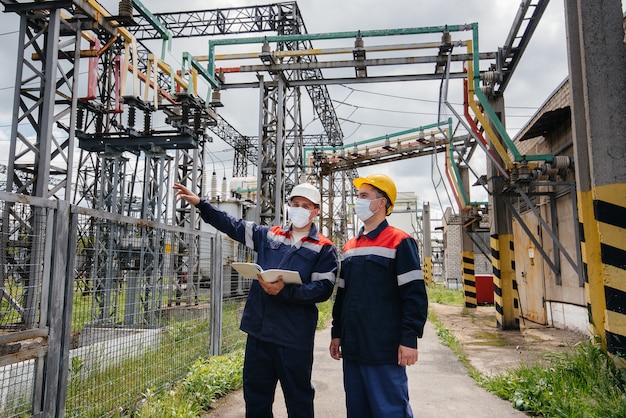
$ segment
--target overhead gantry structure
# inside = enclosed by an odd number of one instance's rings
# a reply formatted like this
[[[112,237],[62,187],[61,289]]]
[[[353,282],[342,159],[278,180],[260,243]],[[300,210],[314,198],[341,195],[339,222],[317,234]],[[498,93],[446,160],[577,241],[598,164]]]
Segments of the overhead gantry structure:
[[[446,73],[446,61],[465,62],[475,53],[475,60],[495,59],[495,53],[478,56],[477,51],[452,56],[451,32],[472,29],[470,25],[308,35],[296,2],[215,10],[153,14],[138,1],[122,1],[117,15],[112,15],[96,1],[34,2],[2,0],[6,12],[18,13],[21,20],[18,51],[14,115],[6,190],[46,198],[57,198],[122,215],[139,216],[148,220],[165,221],[170,215],[169,189],[173,181],[200,187],[203,192],[205,148],[209,130],[236,149],[234,176],[247,175],[248,162],[257,165],[259,219],[261,223],[280,223],[283,198],[294,184],[309,178],[320,185],[324,198],[322,228],[341,245],[351,234],[346,224],[347,208],[357,165],[331,167],[322,151],[325,147],[344,148],[343,137],[326,85],[344,83],[370,83],[467,77],[462,70]],[[259,138],[243,136],[216,112],[221,92],[236,88],[258,88],[260,97]],[[164,51],[175,38],[208,37],[210,55],[205,66],[199,56],[184,52],[182,68],[173,67],[164,60]],[[234,58],[228,54],[213,54],[216,49],[238,44],[256,44],[257,49],[247,55],[260,63],[226,71],[214,63]],[[305,87],[326,134],[318,137],[303,135],[299,89]],[[409,45],[365,45],[370,38],[432,34],[441,33],[441,40]],[[371,69],[408,64],[425,66],[423,71],[409,71],[406,75],[374,76]],[[184,206],[174,212],[177,225],[198,225],[196,212]],[[349,39],[354,45],[323,51],[313,48],[312,41]],[[100,230],[98,254],[106,254],[122,239]],[[435,50],[434,55],[410,55],[398,58],[371,58],[385,51],[413,52]],[[268,32],[273,34],[252,39],[233,38],[212,41],[211,35],[234,35]],[[234,73],[260,74],[257,81],[246,84],[230,82]],[[322,69],[353,68],[353,73],[336,78],[322,77]],[[317,62],[318,55],[334,56],[349,55],[343,61]],[[146,276],[159,269],[159,259],[144,263]],[[177,242],[180,254],[196,250],[193,243]],[[156,129],[153,122],[163,112],[167,128]],[[212,87],[204,99],[199,85],[202,79]],[[161,53],[154,53],[146,44],[161,41]],[[314,158],[307,162],[303,154],[304,147],[313,149]],[[84,84],[80,85],[81,62],[88,67]],[[504,48],[514,58],[519,56],[519,48]],[[514,64],[502,65],[503,80]],[[78,139],[80,148],[76,153],[74,137]],[[196,269],[181,262],[181,268]],[[107,277],[105,270],[96,275]],[[167,151],[175,150],[173,159]]]
[[[144,163],[158,173],[163,149],[177,149],[174,164],[178,171],[172,177],[179,181],[202,185],[203,151],[207,128],[236,150],[234,176],[246,176],[249,161],[259,167],[262,223],[279,222],[281,198],[306,174],[300,166],[302,146],[343,146],[342,132],[335,113],[321,74],[322,65],[317,60],[310,42],[322,36],[308,36],[296,3],[289,2],[238,8],[153,14],[139,2],[121,1],[118,15],[112,16],[95,1],[42,2],[38,3],[3,0],[5,11],[18,13],[23,20],[18,65],[18,85],[15,107],[26,110],[16,116],[12,135],[16,144],[26,146],[24,153],[13,149],[6,190],[46,197],[54,196],[118,213],[133,214],[139,208],[130,201],[131,185],[126,184],[127,158],[122,155],[126,150],[137,158],[144,152]],[[187,68],[177,69],[164,62],[162,54],[154,53],[143,43],[160,38],[163,50],[176,38],[203,37],[249,33],[275,32],[276,52],[255,54],[268,61],[250,71],[271,71],[282,76],[262,82],[266,91],[264,118],[271,124],[264,128],[268,137],[246,137],[219,116],[209,100],[203,100],[198,91],[197,79],[205,74],[216,93],[237,86],[222,82],[211,69],[196,65],[197,61],[190,54]],[[436,79],[442,76],[441,57],[424,57],[412,62],[436,61],[435,71],[408,77],[367,77],[367,69],[379,64],[366,59],[377,50],[362,43],[366,37],[393,34],[380,31],[376,33],[349,34],[356,44],[346,52],[353,54],[353,62],[333,63],[333,67],[354,66],[356,75],[332,81],[338,83]],[[300,86],[306,87],[326,134],[315,143],[305,143],[299,112],[299,96],[293,92]],[[532,31],[530,24],[522,36],[510,36],[501,52],[499,71],[503,89]],[[87,91],[81,97],[73,75],[78,73],[79,57],[86,58],[89,75]],[[330,187],[350,188],[350,174],[341,178],[333,177],[324,191],[330,207],[334,206]],[[329,234],[347,235],[346,231],[336,229],[329,220],[345,216],[345,208],[328,212],[326,225]],[[158,220],[167,216],[166,209],[150,207],[140,215]],[[158,111],[164,112],[171,128],[158,130],[152,124]],[[148,190],[148,201],[164,200],[166,190]],[[193,213],[186,208],[182,214],[177,212],[179,225],[188,222]],[[74,165],[74,135],[80,139],[80,157]],[[272,117],[271,104],[283,106],[282,114]],[[524,2],[523,7],[533,6],[539,11],[546,2]],[[42,65],[42,71],[32,71],[31,57]],[[518,29],[527,16],[519,14],[514,27]],[[29,131],[36,131],[37,141],[29,140]],[[279,81],[284,80],[283,92],[276,91]],[[277,145],[284,143],[286,152],[278,152]],[[31,88],[38,77],[42,88]],[[136,127],[137,118],[143,116],[142,127]],[[292,119],[287,122],[277,120],[280,116]],[[442,38],[440,51],[448,47]],[[280,130],[284,138],[272,138]],[[481,58],[494,59],[493,54]],[[284,157],[286,163],[274,159]],[[382,65],[394,64],[391,59]]]
[[[29,2],[2,0],[6,12],[16,12],[21,19],[10,155],[6,187],[8,191],[49,198],[57,198],[122,215],[138,216],[152,221],[167,221],[174,206],[168,199],[172,181],[206,189],[203,174],[209,131],[236,149],[234,176],[247,176],[249,164],[257,166],[259,222],[267,224],[281,222],[282,202],[295,183],[308,180],[319,184],[323,196],[322,229],[340,245],[352,234],[345,219],[357,167],[445,151],[463,225],[475,225],[474,220],[485,215],[486,205],[470,201],[462,173],[478,145],[484,148],[492,165],[490,194],[524,191],[516,186],[528,180],[545,164],[555,164],[553,156],[520,156],[491,104],[498,102],[548,2],[523,1],[504,48],[492,53],[478,52],[478,24],[314,34],[307,33],[296,2],[214,10],[153,14],[138,1],[121,1],[119,13],[113,16],[95,1]],[[463,115],[455,114],[459,122],[467,119],[467,135],[453,137],[447,117],[403,133],[389,133],[375,148],[346,143],[326,87],[331,84],[374,83],[429,80],[439,80],[444,87],[452,79],[466,79],[467,106]],[[259,89],[259,137],[245,136],[219,115],[220,97],[231,89]],[[208,56],[183,52],[181,67],[170,66],[165,59],[165,51],[175,38],[207,37]],[[301,117],[300,88],[305,88],[325,132],[320,136],[305,135]],[[97,254],[105,260],[122,238],[93,224],[84,233],[99,236]],[[194,209],[183,205],[174,212],[177,225],[199,225]],[[157,276],[162,262],[157,251],[147,256],[142,276]],[[179,254],[196,251],[197,243],[184,241],[175,244]],[[312,42],[330,41],[350,42],[342,47],[314,48]],[[87,64],[86,84],[79,84],[80,62]],[[247,53],[231,53],[231,45],[251,45]],[[384,74],[385,68],[410,68],[403,74]],[[163,115],[168,128],[155,128],[153,121]],[[106,277],[111,265],[102,262],[98,277]],[[182,256],[176,266],[195,272],[198,266],[186,266]],[[430,36],[427,42],[404,41],[409,37]],[[161,41],[160,55],[146,45]],[[332,78],[321,72],[350,70]],[[262,36],[242,38],[243,33],[267,33]],[[251,82],[236,79],[246,74],[254,76]],[[106,301],[102,301],[102,318],[107,317]],[[393,41],[376,46],[379,37]],[[489,68],[479,68],[484,61],[493,63]],[[471,35],[453,40],[454,33]],[[146,245],[157,240],[146,234]],[[440,108],[448,104],[442,93]],[[219,63],[247,61],[244,65]],[[210,87],[203,96],[202,83]],[[81,149],[75,150],[75,137]]]
[[[384,31],[364,31],[305,35],[308,41],[354,39],[354,46],[300,51],[296,53],[333,56],[352,54],[350,59],[309,63],[284,64],[274,61],[284,56],[282,51],[271,52],[266,46],[267,41],[279,41],[278,37],[223,41],[224,45],[231,43],[262,43],[262,64],[223,68],[215,67],[211,61],[222,59],[258,59],[257,52],[225,57],[210,49],[209,72],[228,74],[228,81],[215,81],[215,87],[221,89],[248,87],[257,83],[237,84],[229,80],[233,74],[249,72],[277,73],[304,68],[337,69],[354,67],[355,77],[324,77],[323,84],[375,83],[414,80],[442,80],[442,91],[447,92],[449,80],[464,78],[464,109],[461,115],[447,102],[446,93],[440,97],[440,107],[446,107],[470,133],[463,138],[455,138],[441,130],[427,139],[423,132],[417,135],[418,141],[411,142],[411,132],[393,133],[364,149],[357,144],[346,144],[342,147],[309,149],[308,165],[319,169],[323,174],[432,153],[447,152],[446,172],[453,187],[453,192],[461,213],[448,221],[463,225],[468,237],[481,226],[479,220],[486,216],[487,202],[472,202],[469,197],[468,164],[476,146],[480,146],[488,157],[490,167],[489,176],[476,175],[493,199],[492,254],[496,253],[504,257],[495,259],[496,283],[498,287],[498,323],[505,328],[518,328],[519,313],[513,312],[519,304],[515,295],[515,282],[510,241],[511,217],[515,218],[541,254],[546,264],[558,278],[561,273],[561,256],[579,275],[579,283],[583,280],[580,248],[571,255],[558,239],[557,222],[544,221],[537,207],[538,196],[546,196],[553,205],[558,195],[574,191],[574,183],[566,179],[573,166],[572,158],[547,154],[537,155],[521,153],[504,128],[502,100],[505,88],[548,3],[523,1],[505,45],[494,54],[480,53],[478,46],[478,28],[476,24],[421,28],[407,28]],[[468,284],[466,291],[466,305],[471,307],[476,305],[472,242],[466,239],[463,246],[464,274],[463,282]],[[398,43],[390,45],[366,45],[365,39],[372,38],[432,34],[441,34],[441,41],[421,43]],[[434,63],[435,71],[408,71],[402,75],[374,76],[367,71],[375,67],[421,65]],[[520,214],[524,207],[529,208],[539,220],[551,247],[546,251]],[[403,50],[407,56],[389,58],[373,58],[378,52]],[[470,39],[452,41],[452,33],[471,31]],[[488,69],[480,69],[480,61],[495,60]],[[455,72],[450,67],[454,63],[462,62],[466,67]],[[429,49],[438,51],[434,55],[415,54]],[[390,137],[405,135],[391,144]],[[291,83],[306,85],[306,80]],[[446,122],[438,119],[436,126]],[[221,40],[212,45],[221,46]],[[465,53],[457,54],[459,47]],[[524,201],[517,205],[513,200]]]
[[[283,34],[300,33],[305,27],[295,2],[232,9],[152,15],[140,2],[121,1],[118,15],[113,16],[96,1],[32,2],[4,0],[5,12],[18,13],[20,20],[14,110],[6,190],[27,195],[61,199],[80,205],[165,223],[173,206],[169,198],[172,181],[177,181],[205,191],[203,169],[209,130],[237,150],[234,176],[246,175],[249,162],[256,164],[258,158],[252,138],[245,137],[215,112],[214,107],[203,98],[198,83],[199,68],[174,68],[147,47],[142,36],[161,39],[164,47],[175,38],[210,34],[210,27],[222,34],[269,32]],[[94,277],[109,277],[116,266],[99,260],[115,259],[111,251],[123,241],[114,232],[96,225],[85,225],[84,236],[99,236],[94,257],[84,262],[97,266]],[[316,138],[324,143],[342,144],[340,128],[325,86],[311,86],[309,91],[327,135]],[[284,184],[269,184],[283,169],[264,162],[270,171],[258,165],[273,209],[277,200],[286,193],[285,184],[295,184],[301,175],[296,165]],[[159,248],[142,261],[141,277],[158,277],[163,260],[158,259]],[[197,226],[199,220],[188,206],[176,211],[176,224]],[[284,135],[291,148],[301,144],[301,121],[296,117],[288,131],[300,136]],[[183,240],[174,246],[181,255],[195,250],[196,243]],[[153,123],[163,113],[168,128],[156,128]],[[292,108],[299,108],[299,97],[293,90],[290,96]],[[104,321],[108,315],[106,301],[102,299],[100,316]],[[266,156],[282,155],[282,151],[270,150],[271,143],[264,148]],[[197,266],[185,266],[182,256],[178,266],[180,270],[196,271]],[[278,102],[278,91],[267,91],[268,101]],[[144,248],[158,241],[146,234]],[[80,62],[87,65],[87,76],[81,77]],[[320,75],[316,72],[305,72],[310,79]],[[171,30],[165,25],[175,19]],[[275,221],[278,217],[274,215],[266,218]],[[80,149],[75,148],[77,137]]]
[[[457,73],[445,75],[437,64],[441,61],[441,50],[451,49],[452,43],[448,38],[451,30],[471,30],[472,25],[462,25],[461,27],[407,28],[386,30],[268,36],[252,38],[229,38],[209,41],[209,56],[196,58],[207,61],[208,74],[207,78],[215,90],[221,92],[229,89],[278,87],[278,89],[308,87],[314,85],[329,85],[363,83],[379,83],[424,80],[440,80],[444,77],[463,78],[467,76],[460,67]],[[324,206],[322,214],[322,225],[340,246],[355,232],[349,230],[347,221],[348,215],[346,203],[350,202],[353,189],[351,183],[334,181],[335,173],[356,171],[356,165],[337,164],[337,159],[326,159],[326,153],[330,150],[342,151],[346,145],[331,142],[324,144],[301,144],[293,154],[285,150],[284,156],[291,161],[300,161],[306,172],[321,180],[323,195],[340,199],[329,199]],[[291,42],[306,43],[330,41],[349,43],[343,47],[311,48],[293,50],[271,49],[270,43],[282,44]],[[286,77],[275,76],[296,72],[325,70],[325,76],[319,80],[307,77],[285,81]],[[406,37],[441,34],[442,40],[424,42],[406,41]],[[221,53],[232,45],[253,45],[251,51],[236,53]],[[236,79],[247,74],[269,74],[273,78],[266,82],[261,75],[255,80],[240,81]],[[467,61],[471,55],[465,54],[452,57],[455,62]],[[404,74],[392,74],[391,68],[410,67]],[[372,45],[367,43],[376,42],[378,38],[384,38],[392,44]],[[237,65],[217,66],[225,61],[245,62]],[[391,58],[384,56],[391,52],[402,56]],[[495,53],[482,55],[482,59],[495,57]],[[280,119],[285,112],[280,110],[278,127],[283,125]],[[313,60],[309,57],[325,57],[324,61]],[[266,126],[264,112],[261,116],[262,126]],[[303,146],[310,151],[308,156],[303,153]],[[330,76],[331,71],[340,72],[338,76]],[[427,55],[428,49],[436,51],[433,55]],[[431,64],[435,64],[436,71],[432,71]],[[373,74],[372,69],[378,70],[378,75]],[[268,155],[261,149],[261,156]],[[267,194],[260,183],[260,190]],[[281,149],[280,145],[270,149]],[[269,183],[280,184],[280,180]]]

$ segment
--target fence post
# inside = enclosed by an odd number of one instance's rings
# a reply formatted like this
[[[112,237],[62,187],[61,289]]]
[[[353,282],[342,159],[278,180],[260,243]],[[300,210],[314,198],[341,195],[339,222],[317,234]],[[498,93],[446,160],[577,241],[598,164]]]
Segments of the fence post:
[[[54,218],[54,228],[51,256],[51,278],[49,290],[48,306],[49,346],[45,366],[44,409],[46,416],[62,417],[64,413],[64,404],[67,387],[67,379],[69,364],[69,359],[73,282],[73,263],[68,262],[75,252],[76,244],[69,233],[71,203],[65,201],[57,201],[57,208]]]
[[[210,350],[211,356],[217,356],[221,354],[222,336],[222,319],[223,297],[223,278],[222,243],[221,235],[218,233],[215,237],[212,252],[212,271],[213,273],[211,281],[211,303]]]

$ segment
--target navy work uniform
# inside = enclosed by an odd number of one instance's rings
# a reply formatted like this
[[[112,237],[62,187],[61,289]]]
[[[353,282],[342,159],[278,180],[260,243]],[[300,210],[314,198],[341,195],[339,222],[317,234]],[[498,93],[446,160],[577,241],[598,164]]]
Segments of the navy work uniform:
[[[385,219],[377,228],[365,235],[362,230],[344,245],[337,293],[333,311],[332,338],[340,338],[343,363],[347,413],[348,418],[389,417],[413,417],[408,395],[408,383],[405,366],[398,366],[398,350],[400,345],[417,349],[417,340],[422,337],[427,315],[428,300],[416,242],[410,235],[389,225]]]
[[[331,241],[318,232],[316,225],[312,224],[309,234],[296,243],[291,242],[292,228],[263,226],[239,219],[219,210],[202,198],[198,206],[202,219],[235,240],[240,242],[257,252],[257,263],[264,269],[298,270],[302,280],[302,285],[287,284],[277,295],[268,295],[255,279],[252,283],[241,320],[240,329],[248,334],[244,363],[243,382],[247,417],[272,417],[272,409],[277,381],[281,382],[289,417],[313,417],[313,405],[314,389],[311,383],[314,339],[318,316],[316,303],[325,301],[332,295],[338,266],[336,250]]]

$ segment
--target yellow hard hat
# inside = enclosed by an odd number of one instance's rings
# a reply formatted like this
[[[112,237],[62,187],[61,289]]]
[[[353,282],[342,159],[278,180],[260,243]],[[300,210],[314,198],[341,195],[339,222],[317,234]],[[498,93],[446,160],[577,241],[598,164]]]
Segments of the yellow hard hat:
[[[357,178],[353,180],[353,183],[358,190],[363,184],[368,184],[384,192],[387,196],[390,201],[390,205],[387,211],[387,215],[389,215],[393,209],[395,203],[396,197],[396,188],[395,184],[391,178],[384,174],[371,174],[363,178]]]

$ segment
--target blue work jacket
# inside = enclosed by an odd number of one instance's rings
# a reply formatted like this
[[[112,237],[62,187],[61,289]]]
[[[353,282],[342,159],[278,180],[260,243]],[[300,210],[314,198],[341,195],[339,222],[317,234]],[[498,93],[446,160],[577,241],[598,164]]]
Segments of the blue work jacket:
[[[338,261],[336,249],[330,240],[319,233],[314,223],[309,234],[299,242],[291,244],[291,228],[286,228],[257,225],[251,222],[236,218],[218,209],[202,198],[198,206],[202,219],[230,237],[257,252],[257,262],[264,270],[271,269],[297,270],[301,277],[303,285],[287,284],[276,296],[268,295],[256,280],[252,282],[240,325],[241,330],[258,339],[297,349],[312,350],[318,317],[316,303],[326,301],[332,294],[338,267]]]
[[[388,224],[386,219],[375,229],[367,234],[360,233],[348,241],[344,247],[336,299],[333,307],[332,338],[341,338],[342,358],[372,365],[397,364],[399,345],[417,348],[417,339],[422,337],[425,323],[427,319],[428,300],[416,242],[410,235]]]

